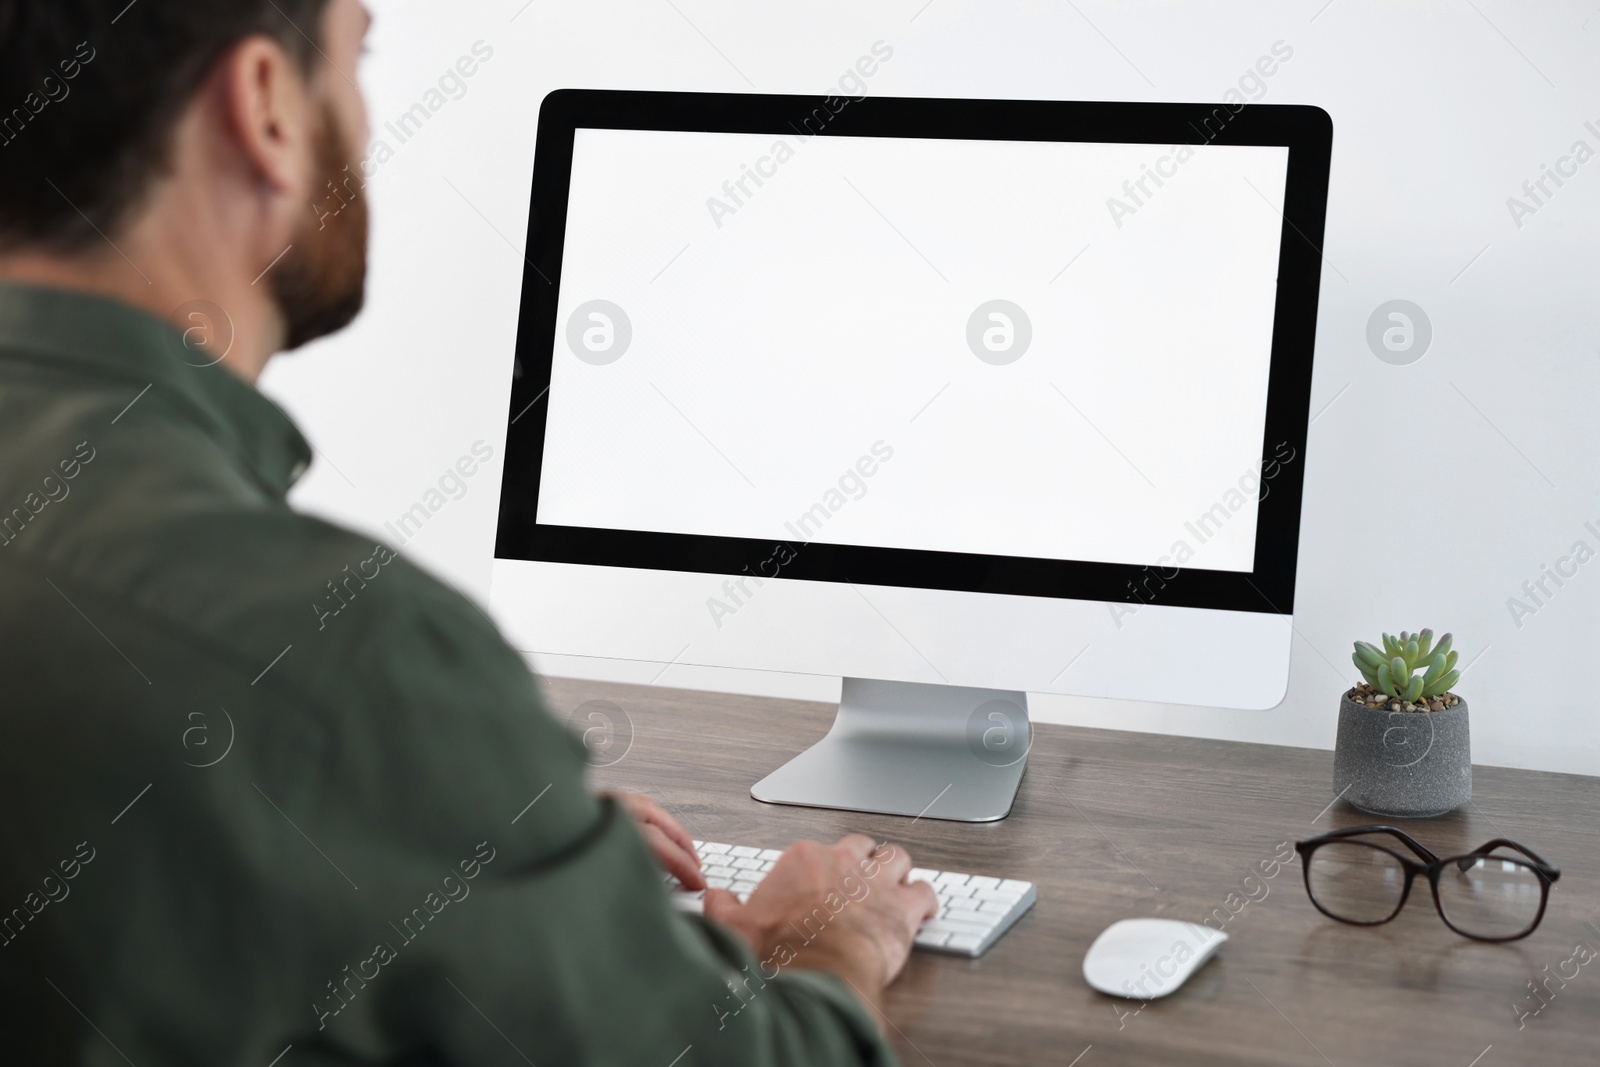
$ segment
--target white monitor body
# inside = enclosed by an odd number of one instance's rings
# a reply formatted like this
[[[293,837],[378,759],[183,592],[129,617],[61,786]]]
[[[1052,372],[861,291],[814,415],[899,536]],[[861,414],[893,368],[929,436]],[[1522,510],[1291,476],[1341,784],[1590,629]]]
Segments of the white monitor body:
[[[973,821],[1005,817],[1027,762],[1027,692],[1258,709],[1275,707],[1286,691],[1318,262],[1294,241],[1321,242],[1331,127],[1316,108],[864,100],[840,115],[803,98],[565,91],[548,98],[542,117],[522,321],[491,601],[514,646],[532,652],[844,677],[840,714],[827,738],[752,788],[758,800]],[[940,104],[974,109],[944,138],[925,129]],[[773,135],[779,116],[811,113],[797,135]],[[735,184],[754,167],[772,182]],[[815,287],[840,262],[850,275]],[[1129,129],[1126,142],[1085,133]]]
[[[971,592],[770,579],[761,582],[732,576],[496,559],[493,572],[491,601],[514,646],[529,652],[884,680],[1244,709],[1270,709],[1282,701],[1287,687],[1293,615],[1168,606],[1158,603],[1113,603]]]

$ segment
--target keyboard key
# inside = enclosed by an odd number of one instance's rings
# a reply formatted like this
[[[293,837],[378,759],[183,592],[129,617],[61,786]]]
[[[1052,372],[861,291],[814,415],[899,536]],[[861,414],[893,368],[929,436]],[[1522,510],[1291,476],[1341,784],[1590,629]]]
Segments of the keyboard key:
[[[969,952],[977,949],[981,943],[982,938],[969,935],[952,935],[944,946],[954,950]]]
[[[709,877],[713,876],[721,878],[732,878],[737,876],[737,871],[731,867],[719,865],[715,865],[706,868],[703,873]]]
[[[996,878],[981,876],[972,876],[967,883],[976,889],[983,890],[992,890],[997,888],[1000,884],[1000,880]]]
[[[969,885],[960,885],[942,884],[937,886],[938,896],[950,899],[973,897],[978,891]]]
[[[728,853],[732,846],[722,843],[706,843],[700,849],[703,853],[716,854],[723,854]]]
[[[692,840],[692,844],[695,849],[698,850],[704,846],[705,842],[698,840]]]
[[[730,854],[736,857],[750,858],[754,858],[760,855],[761,850],[750,846],[735,846],[730,849]]]
[[[918,947],[930,948],[936,948],[944,946],[951,935],[945,932],[931,931],[925,929],[916,936],[915,943]]]
[[[946,885],[959,886],[967,884],[969,877],[968,875],[955,872],[944,872],[938,876],[937,885]]]
[[[762,861],[750,857],[742,856],[732,861],[731,866],[740,870],[758,870],[762,868]]]
[[[1001,889],[979,889],[974,892],[973,896],[980,901],[995,901],[1014,902],[1022,897],[1022,893],[1009,891]]]
[[[708,876],[706,880],[708,887],[715,888],[729,888],[732,884],[732,880],[726,877]]]
[[[782,854],[780,850],[772,849],[765,849],[760,852],[759,858],[765,861],[775,861],[780,858]]]
[[[1032,888],[1032,883],[1027,881],[1008,879],[1001,882],[999,889],[1003,891],[1010,891],[1020,895],[1025,893]]]
[[[907,877],[908,882],[924,881],[935,884],[941,872],[928,869],[914,868],[909,873]]]
[[[993,901],[987,901],[980,904],[979,911],[982,914],[989,914],[998,916],[1002,916],[1009,913],[1012,907],[1011,902]]]
[[[756,888],[755,884],[748,881],[737,881],[732,884],[731,889],[736,895],[740,895],[742,900]]]
[[[974,911],[978,910],[980,901],[974,898],[966,897],[959,898],[950,898],[948,901],[948,908],[952,911]]]

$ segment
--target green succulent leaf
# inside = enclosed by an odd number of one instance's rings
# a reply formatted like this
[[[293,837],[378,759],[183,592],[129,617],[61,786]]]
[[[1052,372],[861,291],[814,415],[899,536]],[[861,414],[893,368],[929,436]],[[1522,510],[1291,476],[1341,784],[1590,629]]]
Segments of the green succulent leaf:
[[[1415,702],[1421,697],[1423,690],[1423,680],[1421,676],[1412,676],[1407,686],[1403,699],[1410,702]]]
[[[1378,669],[1377,675],[1379,680],[1376,687],[1381,692],[1390,696],[1394,696],[1389,664],[1382,664]]]
[[[1427,661],[1430,657],[1430,649],[1432,645],[1433,633],[1430,629],[1424,628],[1418,636],[1418,654],[1421,661]]]
[[[1444,655],[1435,654],[1431,659],[1427,670],[1423,678],[1425,687],[1430,686],[1448,670],[1446,658]]]
[[[1400,643],[1390,634],[1384,633],[1382,636],[1383,647],[1387,656],[1392,657],[1400,655],[1402,650]]]
[[[1459,679],[1460,675],[1458,671],[1451,670],[1423,689],[1427,696],[1437,696],[1446,693]]]
[[[1452,645],[1453,636],[1447,632],[1440,639],[1434,649],[1434,654],[1446,654],[1450,652]]]
[[[1370,643],[1358,641],[1354,644],[1359,667],[1363,661],[1369,669],[1374,670],[1385,662],[1385,658],[1377,648]]]

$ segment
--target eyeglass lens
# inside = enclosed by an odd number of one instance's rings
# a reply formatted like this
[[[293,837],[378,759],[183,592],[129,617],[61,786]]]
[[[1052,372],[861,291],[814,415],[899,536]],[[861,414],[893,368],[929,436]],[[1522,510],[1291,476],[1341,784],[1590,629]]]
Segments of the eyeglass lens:
[[[1379,923],[1396,913],[1403,899],[1407,874],[1399,860],[1386,850],[1358,841],[1329,841],[1316,848],[1307,861],[1307,882],[1311,897],[1330,915],[1354,923]]]
[[[1529,930],[1537,920],[1543,896],[1541,875],[1531,867],[1515,859],[1491,855],[1472,858],[1464,869],[1456,862],[1449,863],[1439,875],[1438,896],[1442,911],[1453,926],[1470,935],[1485,938],[1503,938],[1515,936]]]

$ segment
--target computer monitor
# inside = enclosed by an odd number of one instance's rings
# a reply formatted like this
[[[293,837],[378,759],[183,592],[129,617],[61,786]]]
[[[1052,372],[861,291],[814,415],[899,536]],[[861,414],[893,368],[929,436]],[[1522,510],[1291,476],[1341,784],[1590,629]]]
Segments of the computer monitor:
[[[759,800],[978,822],[1008,814],[1027,760],[1029,691],[1256,709],[1277,705],[1286,689],[1332,122],[1317,107],[826,97],[558,90],[541,107],[491,601],[515,645],[537,652],[842,676],[842,706],[827,737],[752,788]]]

